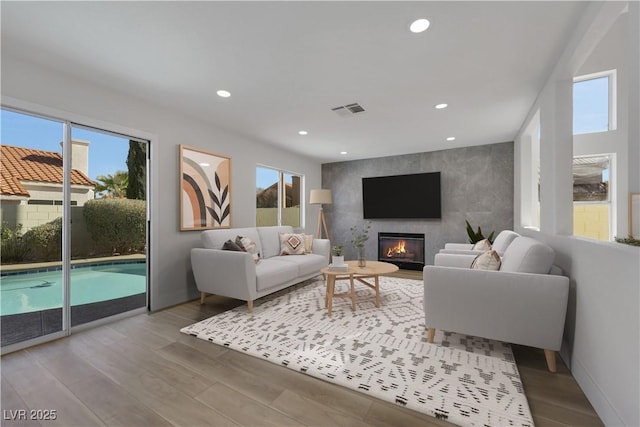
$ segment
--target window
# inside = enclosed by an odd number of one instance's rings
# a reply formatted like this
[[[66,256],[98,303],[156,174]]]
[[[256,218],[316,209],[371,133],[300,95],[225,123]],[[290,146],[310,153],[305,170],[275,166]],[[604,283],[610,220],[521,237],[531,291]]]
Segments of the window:
[[[522,177],[521,186],[521,225],[526,228],[540,229],[540,121],[540,113],[538,111],[529,123],[521,138],[521,145],[522,149],[521,156]]]
[[[578,156],[573,158],[573,190],[574,212],[574,235],[600,240],[607,241],[611,240],[611,219],[612,215],[611,188],[612,154],[592,156]]]
[[[302,185],[303,176],[262,166],[256,168],[256,226],[283,225],[289,225],[293,227],[302,227],[302,222],[301,202],[303,191]]]
[[[573,93],[573,135],[610,131],[616,129],[616,104],[615,100],[616,86],[616,70],[602,72],[581,76],[574,78]]]

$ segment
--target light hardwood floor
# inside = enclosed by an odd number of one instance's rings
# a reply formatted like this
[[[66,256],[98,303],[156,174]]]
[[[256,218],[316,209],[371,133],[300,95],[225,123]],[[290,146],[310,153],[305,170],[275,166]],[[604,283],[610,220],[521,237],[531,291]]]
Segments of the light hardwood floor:
[[[239,301],[209,295],[204,306],[194,301],[147,315],[139,315],[75,334],[66,338],[3,356],[0,363],[1,371],[3,426],[49,425],[73,426],[117,425],[128,426],[166,425],[206,426],[445,426],[450,424],[287,369],[180,333],[179,328],[239,305]],[[514,351],[536,426],[599,426],[603,425],[562,361],[558,361],[558,374],[547,373],[542,351],[514,345]],[[10,421],[12,412],[20,409],[56,410],[56,421]],[[400,271],[398,277],[421,279],[421,272]]]

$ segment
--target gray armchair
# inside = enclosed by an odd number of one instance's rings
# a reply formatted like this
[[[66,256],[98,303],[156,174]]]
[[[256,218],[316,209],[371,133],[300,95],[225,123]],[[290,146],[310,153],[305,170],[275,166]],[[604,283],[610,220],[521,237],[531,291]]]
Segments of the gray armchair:
[[[468,268],[475,255],[442,254],[441,260],[449,261],[448,266],[442,265],[427,266],[423,269],[425,322],[428,332],[428,341],[433,342],[436,329],[482,337],[540,348],[544,349],[548,369],[552,372],[556,371],[555,353],[561,346],[565,320],[569,287],[569,278],[559,275],[559,269],[552,264],[555,256],[552,248],[534,239],[520,236],[513,240],[502,257],[502,263],[499,271],[476,270]]]
[[[496,237],[492,244],[492,248],[501,256],[503,256],[505,251],[515,238],[519,237],[519,234],[510,230],[502,230]],[[476,255],[482,253],[482,251],[473,249],[473,244],[467,243],[446,243],[444,249],[441,249],[439,253],[460,254],[465,254]]]

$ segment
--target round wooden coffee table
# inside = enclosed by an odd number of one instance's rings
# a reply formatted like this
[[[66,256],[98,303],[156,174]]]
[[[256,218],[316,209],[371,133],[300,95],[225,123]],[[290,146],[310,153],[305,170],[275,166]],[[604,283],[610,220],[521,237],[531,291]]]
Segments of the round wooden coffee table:
[[[358,261],[348,261],[344,262],[348,265],[348,270],[339,271],[333,270],[328,266],[320,270],[325,275],[326,283],[325,306],[328,310],[328,315],[331,316],[332,310],[332,302],[334,297],[350,298],[352,302],[352,310],[356,311],[355,290],[355,280],[369,287],[375,291],[376,307],[380,308],[379,276],[392,273],[398,270],[398,266],[390,263],[378,261],[367,261],[365,267],[358,267]],[[335,282],[338,280],[348,280],[350,281],[350,292],[335,294]],[[365,279],[374,279],[374,283],[367,282]]]

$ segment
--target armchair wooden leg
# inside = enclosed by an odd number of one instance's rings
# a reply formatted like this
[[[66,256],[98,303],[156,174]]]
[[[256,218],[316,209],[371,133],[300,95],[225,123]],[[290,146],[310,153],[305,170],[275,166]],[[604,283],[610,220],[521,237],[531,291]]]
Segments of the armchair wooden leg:
[[[547,365],[550,372],[555,373],[557,369],[556,362],[556,358],[555,354],[556,352],[552,350],[544,349],[544,352]]]
[[[205,301],[206,295],[206,293],[205,292],[201,292],[200,295],[200,304],[203,305]]]
[[[251,313],[252,313],[253,307],[253,300],[249,300],[251,301],[247,301],[248,312]]]
[[[436,329],[434,328],[428,328],[427,338],[427,342],[429,343],[433,343],[435,335]]]

